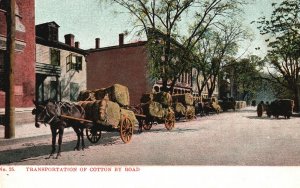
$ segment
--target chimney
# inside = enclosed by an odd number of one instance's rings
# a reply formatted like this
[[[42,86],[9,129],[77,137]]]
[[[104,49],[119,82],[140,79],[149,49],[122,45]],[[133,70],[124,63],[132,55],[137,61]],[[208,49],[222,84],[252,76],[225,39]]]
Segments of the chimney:
[[[122,46],[124,43],[124,34],[122,33],[120,34],[119,35],[119,46]]]
[[[75,46],[74,43],[74,35],[72,34],[67,34],[63,37],[65,37],[65,44],[66,44],[73,47]]]
[[[80,48],[80,42],[76,41],[78,42],[75,42],[75,46],[76,48]]]
[[[100,38],[96,38],[95,41],[95,47],[96,49],[100,48]]]

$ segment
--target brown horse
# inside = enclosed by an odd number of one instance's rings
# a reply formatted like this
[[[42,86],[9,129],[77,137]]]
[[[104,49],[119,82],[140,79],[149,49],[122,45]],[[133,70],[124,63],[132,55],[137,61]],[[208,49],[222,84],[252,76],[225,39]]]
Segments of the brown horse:
[[[40,123],[49,124],[51,129],[52,137],[52,149],[49,158],[54,155],[56,148],[56,138],[59,134],[58,143],[58,150],[56,158],[61,157],[61,148],[62,140],[65,128],[69,127],[73,128],[77,135],[77,143],[74,150],[80,150],[79,146],[80,144],[80,138],[82,142],[82,151],[85,148],[83,131],[86,127],[84,123],[79,121],[66,118],[62,117],[62,115],[66,116],[70,116],[76,118],[84,119],[85,115],[85,111],[82,107],[78,105],[65,102],[46,101],[39,104],[34,101],[36,108],[32,110],[32,114],[36,115],[36,122],[35,126],[38,128],[40,127]]]

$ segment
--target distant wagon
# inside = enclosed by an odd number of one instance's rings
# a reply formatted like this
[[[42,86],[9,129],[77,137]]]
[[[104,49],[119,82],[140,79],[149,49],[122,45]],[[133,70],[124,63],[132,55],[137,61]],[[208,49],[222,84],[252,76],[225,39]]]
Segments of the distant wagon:
[[[206,115],[209,115],[210,112],[214,112],[218,114],[220,113],[222,109],[218,102],[218,100],[214,97],[211,98],[203,99],[203,110]]]
[[[169,93],[165,92],[160,92],[158,93],[147,93],[142,95],[140,102],[139,109],[137,110],[138,114],[135,114],[139,122],[139,131],[142,131],[142,127],[146,130],[150,130],[154,124],[158,122],[160,123],[164,123],[167,130],[172,130],[170,129],[174,128],[175,122],[175,116],[174,112],[172,108],[172,97]]]
[[[289,119],[292,115],[294,106],[294,101],[290,99],[278,99],[274,101],[268,106],[267,111],[267,113],[266,111],[268,117],[274,116],[274,117],[278,118],[280,116],[284,116],[284,117]]]
[[[219,100],[219,104],[221,107],[223,111],[227,111],[231,109],[235,111],[236,109],[236,100],[235,102],[234,98],[226,98],[222,100]]]
[[[173,104],[173,108],[175,112],[175,116],[178,121],[181,117],[185,117],[186,120],[190,120],[194,118],[195,117],[195,113],[194,98],[191,94],[187,93],[185,94],[177,94],[172,96]]]

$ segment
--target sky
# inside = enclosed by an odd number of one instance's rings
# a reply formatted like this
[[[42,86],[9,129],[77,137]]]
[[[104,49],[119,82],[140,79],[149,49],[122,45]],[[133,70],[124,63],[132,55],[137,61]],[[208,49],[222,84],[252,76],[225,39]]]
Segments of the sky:
[[[133,18],[125,13],[116,14],[116,12],[125,12],[123,8],[116,5],[114,6],[109,6],[99,2],[104,0],[36,0],[35,10],[36,16],[35,24],[39,24],[47,22],[54,21],[60,26],[59,31],[59,35],[60,41],[64,42],[64,35],[71,33],[75,35],[75,41],[80,41],[80,47],[84,49],[94,48],[95,44],[95,38],[100,38],[100,47],[112,46],[118,44],[118,35],[126,30],[132,30],[133,26],[132,24]],[[266,55],[266,45],[263,36],[260,35],[255,25],[249,23],[256,20],[263,15],[270,15],[272,10],[271,4],[274,2],[278,2],[281,0],[250,0],[248,1],[255,2],[244,7],[245,15],[242,19],[245,26],[249,27],[249,31],[253,33],[254,39],[252,42],[246,41],[242,43],[239,53],[241,55],[255,54],[261,56]],[[143,39],[134,35],[125,36],[125,43],[128,43]],[[260,50],[256,50],[254,49],[260,46]]]

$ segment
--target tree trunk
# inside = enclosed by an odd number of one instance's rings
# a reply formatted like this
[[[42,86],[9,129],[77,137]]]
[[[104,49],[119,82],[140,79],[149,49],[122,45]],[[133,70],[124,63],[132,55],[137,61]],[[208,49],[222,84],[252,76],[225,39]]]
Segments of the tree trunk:
[[[211,98],[213,94],[215,88],[215,84],[211,84],[213,85],[209,88],[208,89],[208,98]]]
[[[7,0],[7,13],[6,17],[7,27],[7,32],[6,53],[6,57],[5,66],[7,77],[7,84],[5,98],[5,138],[11,138],[15,137],[15,116],[14,95],[14,71],[15,39],[15,0]]]
[[[200,72],[201,71],[197,70],[197,74],[196,79],[198,80],[196,80],[198,92],[199,97],[201,97],[202,91],[201,87],[200,89],[200,84],[199,80]]]
[[[174,89],[175,85],[178,78],[173,78],[172,82],[170,86],[170,93],[172,96]]]

